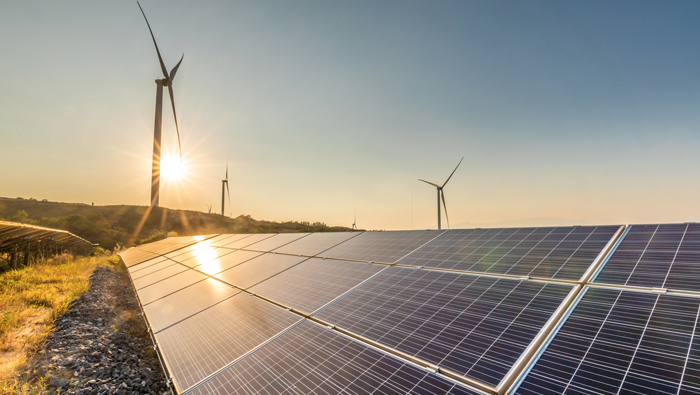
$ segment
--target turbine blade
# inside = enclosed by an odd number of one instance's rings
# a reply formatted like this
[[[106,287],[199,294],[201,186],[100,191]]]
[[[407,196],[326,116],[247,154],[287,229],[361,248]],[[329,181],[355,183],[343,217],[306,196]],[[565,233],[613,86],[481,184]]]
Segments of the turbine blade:
[[[456,171],[459,166],[462,162],[464,158],[464,155],[462,158],[455,169],[453,171],[451,174],[442,186],[443,188],[446,185],[451,178],[452,176]]]
[[[226,162],[226,178],[228,184],[228,162]]]
[[[175,121],[178,140],[179,152],[180,152],[181,166],[182,164],[182,157],[181,144],[180,139],[179,130],[176,113],[174,101],[174,95],[173,91],[172,84],[168,85],[168,89],[171,101],[174,118]]]
[[[421,179],[418,180],[421,181],[436,187],[436,188],[440,188],[440,186],[435,184],[431,182],[426,181]]]
[[[448,226],[448,229],[450,229],[448,213],[447,211],[445,199],[444,194],[444,189],[441,193],[442,200],[444,209],[447,222]]]
[[[184,57],[184,52],[180,60],[172,70],[171,69],[170,76],[170,80],[171,82],[174,81],[175,75]]]
[[[152,30],[143,10],[138,1],[137,0],[137,5],[138,5],[146,21],[156,49],[163,74],[166,79],[170,79],[169,78],[168,74],[160,53],[154,36]]]

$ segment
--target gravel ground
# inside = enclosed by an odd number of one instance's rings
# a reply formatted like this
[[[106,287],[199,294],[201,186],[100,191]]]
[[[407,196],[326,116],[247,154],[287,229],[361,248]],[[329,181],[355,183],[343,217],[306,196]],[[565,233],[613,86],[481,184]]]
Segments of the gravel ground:
[[[42,349],[28,365],[27,378],[32,382],[43,380],[49,393],[74,394],[117,394],[121,395],[140,394],[170,394],[160,365],[127,275],[118,263],[116,267],[98,267],[90,279],[90,287],[65,314],[56,320],[53,331]]]

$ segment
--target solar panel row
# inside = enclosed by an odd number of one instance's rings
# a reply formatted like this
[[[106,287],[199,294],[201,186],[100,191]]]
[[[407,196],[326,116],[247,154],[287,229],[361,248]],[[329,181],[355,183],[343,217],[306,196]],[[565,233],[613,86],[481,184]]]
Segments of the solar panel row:
[[[696,336],[700,302],[699,298],[637,292],[621,290],[589,288],[557,334],[517,390],[516,394],[567,393],[573,394],[592,393],[700,394],[700,344]]]
[[[700,303],[693,277],[699,275],[700,249],[698,224],[629,226],[611,253],[607,252],[623,230],[617,226],[430,231],[265,235],[223,235],[131,265],[125,260],[166,365],[180,393],[186,393],[466,393],[495,392],[524,393],[700,393],[700,361],[695,334]],[[630,285],[691,291],[686,296],[641,292]],[[593,281],[607,286],[576,286],[573,281],[587,280],[599,262],[604,262]],[[567,310],[566,318],[550,333],[560,313]],[[530,362],[527,358],[546,337],[545,343]],[[411,362],[440,369],[436,374]],[[582,288],[579,302],[566,306]],[[511,378],[520,379],[509,391]],[[314,322],[303,319],[310,313]]]

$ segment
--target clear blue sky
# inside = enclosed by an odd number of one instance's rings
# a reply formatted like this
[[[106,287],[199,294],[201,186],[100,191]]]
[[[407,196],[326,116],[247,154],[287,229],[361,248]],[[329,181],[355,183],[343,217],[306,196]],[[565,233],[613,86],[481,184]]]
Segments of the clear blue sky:
[[[233,213],[271,220],[305,220],[350,225],[356,207],[359,227],[372,229],[405,229],[435,226],[435,190],[417,178],[442,183],[463,155],[465,160],[445,190],[451,223],[481,223],[536,217],[555,217],[590,223],[700,221],[700,2],[590,1],[317,2],[313,1],[247,2],[161,2],[142,0],[168,69],[186,54],[174,85],[187,177],[162,186],[162,206],[205,211],[209,202],[218,210],[226,159],[229,163]],[[0,3],[0,196],[105,204],[148,204],[155,87],[160,70],[148,29],[135,2],[25,1]],[[171,111],[165,106],[163,136],[165,155],[177,151]]]

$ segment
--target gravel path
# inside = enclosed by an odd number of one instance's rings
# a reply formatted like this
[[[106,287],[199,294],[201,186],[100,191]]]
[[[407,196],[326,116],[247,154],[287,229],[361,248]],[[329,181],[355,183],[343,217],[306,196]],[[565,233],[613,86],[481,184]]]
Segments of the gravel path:
[[[163,373],[126,273],[117,263],[117,267],[98,267],[90,279],[90,289],[78,299],[67,312],[56,320],[54,330],[41,350],[28,366],[27,376],[30,381],[44,380],[50,393],[73,394],[170,394]]]

